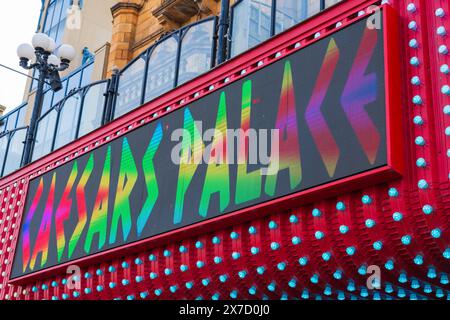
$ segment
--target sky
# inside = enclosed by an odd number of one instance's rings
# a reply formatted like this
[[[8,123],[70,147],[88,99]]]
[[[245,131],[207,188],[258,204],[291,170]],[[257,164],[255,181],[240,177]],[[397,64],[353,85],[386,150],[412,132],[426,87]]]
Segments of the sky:
[[[11,1],[3,1],[0,13],[0,64],[6,65],[22,72],[27,72],[18,65],[19,61],[16,52],[17,47],[23,42],[31,43],[31,39],[36,30],[38,24],[41,6],[41,0],[15,0]],[[25,86],[27,79],[26,77],[0,67],[0,104],[7,107],[7,113],[22,103]]]

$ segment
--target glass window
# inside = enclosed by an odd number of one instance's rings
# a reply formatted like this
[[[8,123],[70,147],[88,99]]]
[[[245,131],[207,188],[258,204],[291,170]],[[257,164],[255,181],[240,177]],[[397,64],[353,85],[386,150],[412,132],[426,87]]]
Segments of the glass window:
[[[115,118],[116,118],[140,106],[141,104],[142,94],[144,79],[145,67],[146,63],[145,59],[141,56],[124,70],[120,76],[117,101],[115,109]]]
[[[70,76],[69,80],[68,78],[67,87],[67,93],[68,95],[70,91],[74,89],[78,89],[80,88],[81,72],[82,71],[79,71]]]
[[[232,39],[231,52],[231,56],[235,56],[260,43],[266,40],[270,37],[271,22],[272,0],[244,0],[236,5],[233,9]]]
[[[26,138],[27,129],[20,129],[14,132],[13,131],[10,141],[9,147],[7,153],[3,174],[5,176],[19,169],[21,165],[24,147],[24,142]]]
[[[4,118],[0,118],[0,134],[4,132],[6,128],[6,120],[8,119]]]
[[[47,34],[53,38],[58,46],[61,42],[64,32],[65,28],[68,9],[70,5],[72,0],[54,0],[50,2],[47,11],[47,15],[44,28],[43,27],[43,32]]]
[[[7,131],[11,131],[15,129],[16,128],[16,124],[18,113],[18,111],[14,111],[16,112],[11,113],[8,117],[6,129]]]
[[[320,1],[314,0],[277,0],[276,5],[276,28],[275,32],[279,33],[310,17],[320,12]]]
[[[59,118],[56,131],[55,140],[54,150],[58,149],[67,144],[75,140],[76,136],[78,122],[81,103],[82,98],[80,92],[71,96],[65,100],[59,114]]]
[[[94,62],[90,64],[83,67],[82,76],[80,87],[84,87],[88,85],[93,82],[92,79],[92,75],[94,66]]]
[[[66,79],[61,82],[62,85],[62,89],[57,92],[54,92],[53,100],[52,103],[52,107],[56,105],[58,103],[66,96],[67,80],[68,79]]]
[[[171,36],[154,47],[150,54],[148,69],[147,74],[147,79],[145,97],[146,102],[151,100],[174,88],[175,82],[175,74],[178,46],[178,41],[175,36]]]
[[[344,0],[325,0],[325,8],[327,8],[334,5],[334,4],[338,4],[336,3],[340,2]]]
[[[21,107],[18,112],[17,128],[23,127],[27,125],[26,121],[27,109],[28,111],[27,105],[25,105]]]
[[[8,140],[9,135],[2,135],[4,136],[0,136],[0,176],[2,176],[2,171],[5,157],[7,152],[6,151]]]
[[[32,156],[33,161],[42,157],[48,154],[52,151],[53,141],[57,117],[57,113],[55,109],[49,112],[49,113],[39,120],[37,132],[33,152],[33,158]]]
[[[185,34],[182,41],[180,55],[180,60],[178,81],[178,85],[182,84],[209,70],[210,70],[212,61],[212,50],[215,24],[213,19],[191,27]]]
[[[53,92],[52,90],[49,90],[44,93],[42,108],[41,113],[41,114],[45,114],[48,110],[50,110],[52,106]]]
[[[102,120],[104,109],[105,102],[105,98],[104,94],[107,91],[108,83],[104,82],[95,85],[89,88],[85,95],[83,105],[78,136],[79,137],[83,136],[93,131],[102,125]]]

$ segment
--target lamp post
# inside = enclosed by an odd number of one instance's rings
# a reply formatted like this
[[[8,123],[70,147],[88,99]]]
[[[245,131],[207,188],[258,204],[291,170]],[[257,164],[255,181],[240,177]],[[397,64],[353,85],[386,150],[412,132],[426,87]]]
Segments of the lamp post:
[[[44,85],[48,83],[55,92],[61,90],[62,88],[59,72],[67,69],[70,63],[76,56],[75,50],[71,45],[63,44],[57,50],[55,41],[44,33],[36,33],[32,39],[32,45],[25,43],[20,45],[17,49],[17,53],[20,59],[20,66],[27,70],[33,69],[39,71],[38,83],[35,101],[28,131],[25,142],[23,159],[22,160],[22,167],[31,162],[33,145],[35,140],[37,126],[37,122],[40,116],[43,102]],[[57,53],[54,55],[55,49]]]

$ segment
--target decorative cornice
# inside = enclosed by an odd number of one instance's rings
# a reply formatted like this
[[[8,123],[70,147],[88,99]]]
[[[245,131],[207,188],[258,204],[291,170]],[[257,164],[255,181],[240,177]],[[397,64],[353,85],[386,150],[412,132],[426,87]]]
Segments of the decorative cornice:
[[[132,2],[119,2],[112,6],[111,8],[111,12],[113,16],[114,17],[118,11],[125,9],[132,10],[130,11],[134,11],[137,13],[141,10],[143,6],[143,2],[140,4],[139,4]]]

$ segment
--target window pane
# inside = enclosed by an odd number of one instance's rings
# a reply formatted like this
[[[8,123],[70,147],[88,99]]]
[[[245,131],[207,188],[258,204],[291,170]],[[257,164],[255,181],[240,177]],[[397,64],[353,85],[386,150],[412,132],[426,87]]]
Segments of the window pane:
[[[56,123],[57,113],[54,109],[52,111],[39,121],[38,126],[35,143],[33,151],[33,161],[42,157],[48,154],[52,151],[52,147],[55,127]]]
[[[85,135],[91,132],[101,126],[104,109],[105,98],[104,94],[107,90],[107,82],[91,86],[85,96],[84,100],[83,107],[80,124],[79,132],[78,136],[80,137]]]
[[[15,129],[16,128],[16,124],[18,112],[17,111],[15,112],[10,114],[8,117],[7,125],[6,130],[11,131]]]
[[[272,0],[244,0],[234,7],[233,12],[232,39],[231,56],[235,56],[260,43],[264,41],[270,37],[271,21]]]
[[[66,95],[67,80],[63,80],[61,84],[62,84],[62,89],[57,92],[54,93],[54,97],[53,99],[52,106],[54,106],[62,100]]]
[[[325,0],[325,8],[327,8],[337,3],[343,1],[341,0]]]
[[[128,68],[123,71],[120,77],[119,84],[117,101],[115,109],[115,118],[116,118],[140,106],[141,102],[144,78],[145,67],[146,61],[141,57],[130,65]]]
[[[320,1],[314,0],[277,0],[276,11],[276,33],[279,33],[310,17],[320,12]]]
[[[151,53],[147,74],[147,78],[145,98],[146,103],[147,102],[174,88],[176,62],[178,47],[178,41],[172,36],[156,46]]]
[[[54,27],[59,24],[61,13],[62,6],[63,2],[63,0],[56,0],[54,15],[53,20],[51,26]]]
[[[21,107],[19,111],[17,123],[17,127],[19,128],[27,125],[26,122],[26,116],[28,108],[27,109],[28,105],[25,105]]]
[[[49,90],[44,93],[43,102],[41,113],[41,115],[45,114],[47,111],[51,109],[52,105],[53,91],[51,90]]]
[[[0,134],[4,132],[6,128],[6,118],[0,118]]]
[[[63,146],[75,140],[77,127],[79,116],[81,101],[81,94],[77,93],[68,98],[64,103],[61,110],[56,133],[55,138],[55,143],[54,150],[58,149]]]
[[[8,135],[5,135],[0,137],[0,176],[2,176],[1,174],[2,172],[4,161],[6,155],[6,151],[8,140]]]
[[[55,7],[56,3],[54,2],[48,6],[47,13],[44,30],[44,33],[48,33],[52,25],[52,20]]]
[[[80,71],[70,76],[69,80],[68,78],[67,91],[67,93],[68,95],[70,91],[74,89],[78,89],[80,88],[81,72],[82,71]]]
[[[82,78],[80,87],[84,87],[88,85],[93,82],[92,80],[92,76],[94,64],[92,63],[88,65],[86,65],[83,69]]]
[[[5,176],[15,171],[20,168],[21,163],[22,159],[24,146],[24,142],[26,137],[27,129],[21,129],[14,132],[11,138],[9,148],[7,152],[7,156],[5,160],[4,175]]]
[[[215,24],[213,19],[209,21],[204,22],[190,28],[184,36],[181,44],[180,61],[178,85],[182,84],[190,80],[207,71],[211,68],[212,52],[213,41]]]

